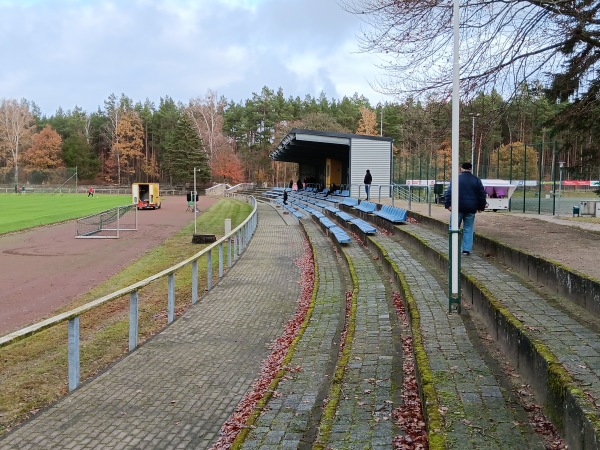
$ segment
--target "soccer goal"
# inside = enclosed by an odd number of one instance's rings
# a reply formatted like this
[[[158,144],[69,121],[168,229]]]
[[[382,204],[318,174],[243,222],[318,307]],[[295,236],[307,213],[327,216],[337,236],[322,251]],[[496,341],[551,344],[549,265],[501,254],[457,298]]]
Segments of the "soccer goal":
[[[136,205],[131,204],[114,208],[82,218],[77,220],[77,229],[76,238],[119,238],[120,231],[136,231],[138,227],[137,210]]]

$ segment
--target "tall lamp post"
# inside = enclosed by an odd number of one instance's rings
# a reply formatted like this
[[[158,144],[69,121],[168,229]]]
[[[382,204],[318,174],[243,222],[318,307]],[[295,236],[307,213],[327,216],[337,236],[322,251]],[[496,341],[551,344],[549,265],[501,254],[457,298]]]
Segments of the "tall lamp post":
[[[474,168],[473,173],[475,173],[474,151],[475,145],[475,118],[479,116],[481,114],[477,113],[469,113],[472,118],[472,128],[471,157],[471,161],[470,161]],[[478,175],[478,169],[476,174]]]
[[[459,92],[460,86],[460,61],[459,57],[460,41],[459,16],[460,0],[453,0],[453,70],[452,109],[452,140],[451,177],[453,188],[451,191],[451,204],[455,206],[451,211],[449,237],[449,258],[450,262],[449,269],[449,313],[454,309],[460,314],[461,309],[460,286],[460,263],[459,240],[458,205],[458,198],[459,188],[458,184],[459,152],[459,124],[460,114],[459,110],[460,98]]]

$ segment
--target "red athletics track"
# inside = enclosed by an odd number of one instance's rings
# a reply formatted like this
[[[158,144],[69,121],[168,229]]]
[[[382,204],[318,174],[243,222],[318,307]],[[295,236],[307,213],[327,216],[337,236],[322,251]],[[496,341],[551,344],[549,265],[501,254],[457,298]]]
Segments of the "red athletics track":
[[[187,204],[185,196],[163,198],[162,208],[158,210],[143,210],[138,212],[138,231],[120,232],[120,239],[76,239],[76,221],[42,227],[29,231],[0,236],[0,336],[51,316],[53,312],[104,281],[130,264],[150,249],[158,245],[193,219],[193,213],[186,211]],[[199,210],[204,211],[219,200],[219,197],[203,197],[198,198]]]

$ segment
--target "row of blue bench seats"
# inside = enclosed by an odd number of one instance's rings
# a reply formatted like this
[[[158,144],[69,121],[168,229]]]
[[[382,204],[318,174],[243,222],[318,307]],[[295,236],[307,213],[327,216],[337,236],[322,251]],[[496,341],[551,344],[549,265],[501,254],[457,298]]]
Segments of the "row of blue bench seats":
[[[350,197],[350,190],[342,190],[336,189],[332,193],[330,189],[326,188],[320,191],[316,188],[309,187],[296,192],[300,193],[304,193],[308,195],[318,195],[324,197],[330,195],[342,197]]]
[[[328,202],[334,204],[345,204],[349,206],[352,206],[358,203],[358,200],[351,197],[336,198],[332,196],[316,195],[308,195],[300,191],[298,192],[294,192],[290,195],[292,196],[306,202],[311,203],[323,208],[330,205],[323,202]]]
[[[369,223],[364,220],[360,218],[355,217],[350,214],[340,210],[334,207],[327,207],[326,209],[330,212],[336,215],[345,221],[353,224],[357,226],[360,230],[366,234],[377,234],[377,229]]]
[[[352,207],[357,210],[365,213],[372,214],[381,217],[394,223],[399,223],[406,222],[407,211],[401,208],[388,205],[383,205],[381,209],[377,211],[377,204],[367,201],[361,201],[359,204],[357,199],[349,197],[339,202],[340,205],[344,205]],[[327,208],[328,205],[311,197],[307,197],[297,194],[299,198],[300,198],[304,201],[312,203],[322,208]],[[324,200],[329,200],[325,198]]]
[[[291,194],[306,198],[311,198],[309,197],[325,200],[334,203],[339,203],[345,199],[350,197],[350,193],[347,189],[342,191],[338,190],[332,192],[328,189],[324,189],[323,191],[319,192],[314,188],[306,188],[308,190],[296,191]]]
[[[352,242],[350,236],[340,227],[328,218],[322,213],[309,206],[304,205],[304,210],[315,216],[334,236],[339,243],[343,244]]]
[[[282,199],[277,199],[273,200],[282,206],[299,219],[304,218],[304,215],[288,203],[289,204],[284,204]]]
[[[407,216],[407,211],[403,209],[396,207],[388,205],[383,205],[380,210],[374,211],[374,215],[381,217],[394,223],[399,223],[406,222]]]
[[[373,226],[364,220],[353,216],[332,206],[326,206],[325,209],[341,218],[344,221],[352,223],[357,226],[360,230],[367,234],[377,234],[377,229]],[[304,207],[305,209],[319,219],[326,227],[331,229],[332,224],[336,225],[322,213],[310,207]],[[297,204],[302,207],[302,204]]]

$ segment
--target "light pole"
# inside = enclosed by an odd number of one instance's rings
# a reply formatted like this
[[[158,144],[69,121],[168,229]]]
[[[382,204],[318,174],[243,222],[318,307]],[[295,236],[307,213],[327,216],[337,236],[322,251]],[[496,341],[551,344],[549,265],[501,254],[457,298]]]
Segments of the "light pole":
[[[562,162],[559,162],[559,180],[558,199],[558,208],[557,217],[560,217],[561,202],[562,178],[562,170],[565,163],[565,162],[560,161]]]
[[[477,113],[469,113],[472,118],[472,128],[471,157],[471,161],[470,161],[473,167],[473,173],[475,173],[474,151],[475,143],[475,118],[479,116],[481,114]],[[477,172],[478,174],[478,169]]]

